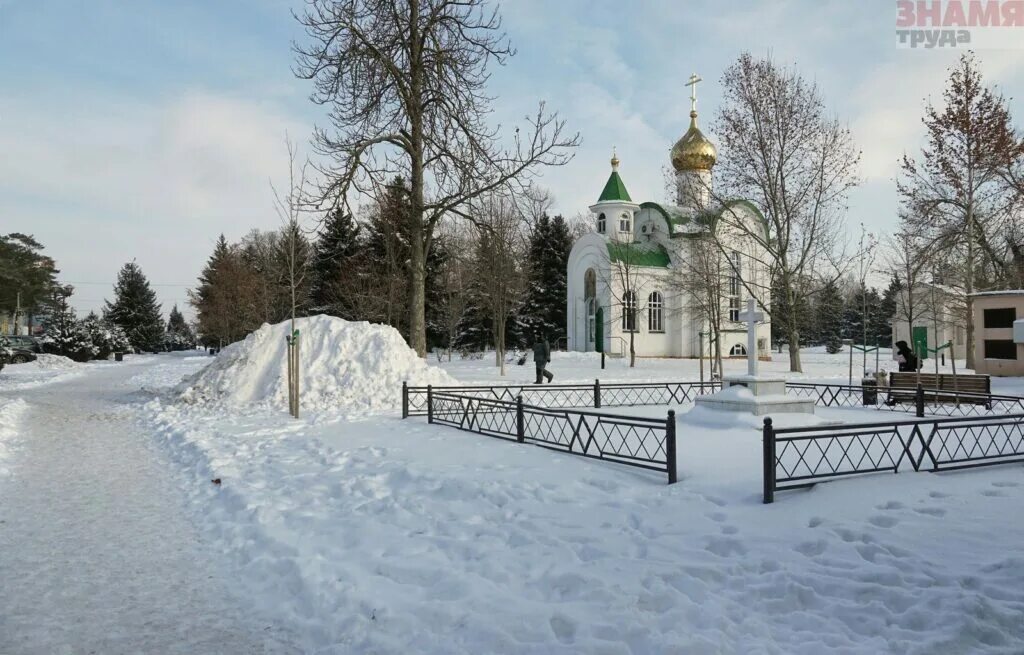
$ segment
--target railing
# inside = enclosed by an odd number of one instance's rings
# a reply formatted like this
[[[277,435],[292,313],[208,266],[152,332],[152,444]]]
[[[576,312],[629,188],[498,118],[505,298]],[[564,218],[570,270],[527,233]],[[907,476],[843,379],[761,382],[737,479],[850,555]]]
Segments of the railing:
[[[898,473],[902,469],[941,471],[1024,461],[1024,413],[1005,416],[980,418],[954,418],[775,429],[771,418],[765,418],[763,430],[764,503],[774,502],[774,492],[805,487],[851,475],[884,472]]]
[[[521,396],[528,405],[550,409],[559,408],[592,408],[674,404],[692,402],[695,397],[719,390],[722,386],[717,382],[697,382],[605,383],[595,380],[593,384],[534,385],[468,386],[409,386],[403,382],[402,393],[402,417],[427,415],[427,390],[431,388],[438,393],[450,393],[499,401],[513,402]]]
[[[579,456],[603,460],[666,473],[670,484],[677,482],[675,413],[670,409],[665,419],[613,415],[575,410],[542,408],[525,404],[521,396],[512,401],[494,399],[435,390],[428,386],[426,403],[428,422],[451,426],[462,430],[522,443],[529,443]]]

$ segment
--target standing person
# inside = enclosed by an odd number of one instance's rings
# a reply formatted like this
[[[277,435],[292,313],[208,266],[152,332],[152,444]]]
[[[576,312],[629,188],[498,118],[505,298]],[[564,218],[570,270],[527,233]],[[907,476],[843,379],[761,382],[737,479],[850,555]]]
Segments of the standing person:
[[[546,365],[550,360],[550,346],[547,340],[541,337],[540,333],[535,333],[534,338],[533,351],[536,370],[536,375],[535,384],[542,384],[542,376],[550,383],[553,378],[553,374],[545,369]]]
[[[916,355],[910,349],[906,341],[901,340],[896,342],[897,358],[900,372],[913,372],[917,370],[917,366],[918,360]]]

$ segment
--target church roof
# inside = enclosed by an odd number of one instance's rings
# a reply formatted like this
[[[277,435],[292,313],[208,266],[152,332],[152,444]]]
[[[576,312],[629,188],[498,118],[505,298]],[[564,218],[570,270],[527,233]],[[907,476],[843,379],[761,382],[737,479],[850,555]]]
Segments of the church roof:
[[[670,259],[667,251],[660,243],[653,247],[647,244],[635,243],[625,243],[608,241],[607,246],[610,259],[613,263],[618,262],[637,267],[660,268],[667,268],[670,264]]]
[[[618,201],[631,202],[631,199],[619,174],[616,170],[613,170],[597,202],[612,201]]]

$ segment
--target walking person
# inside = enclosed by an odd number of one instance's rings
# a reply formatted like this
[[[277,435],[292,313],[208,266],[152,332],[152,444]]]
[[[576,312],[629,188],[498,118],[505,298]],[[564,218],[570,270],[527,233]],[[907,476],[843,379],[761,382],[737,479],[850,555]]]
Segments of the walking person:
[[[546,339],[541,337],[540,333],[535,333],[534,338],[533,351],[536,370],[536,375],[535,384],[542,384],[542,376],[550,383],[553,378],[553,374],[546,369],[546,365],[550,360],[551,356],[549,343]]]

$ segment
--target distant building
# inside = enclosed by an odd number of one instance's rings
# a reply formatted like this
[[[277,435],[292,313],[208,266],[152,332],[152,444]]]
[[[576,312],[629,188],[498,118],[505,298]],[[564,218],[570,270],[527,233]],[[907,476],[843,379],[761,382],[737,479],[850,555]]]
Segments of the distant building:
[[[928,349],[932,349],[951,342],[954,357],[959,360],[966,359],[966,325],[965,306],[963,294],[954,289],[939,284],[919,283],[908,297],[906,290],[901,290],[896,299],[896,313],[893,319],[893,343],[903,340],[912,346],[919,341],[921,334],[926,335]],[[908,316],[913,316],[913,327],[908,320]],[[935,355],[927,354],[928,359]]]
[[[973,302],[973,314],[972,319],[975,331],[975,372],[997,376],[1024,376],[1024,290],[1008,290],[977,293],[971,295]],[[1015,324],[1021,322],[1017,327],[1015,336]]]

